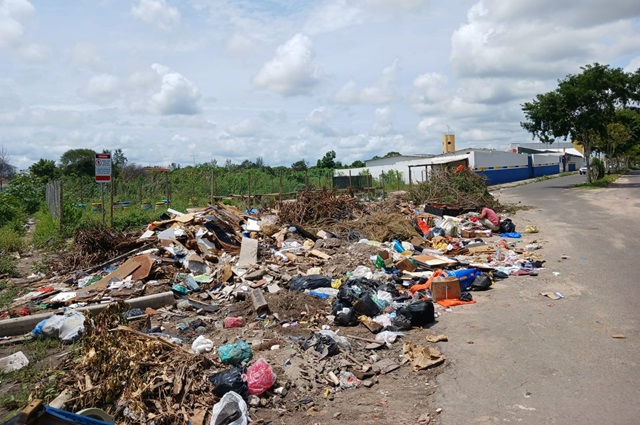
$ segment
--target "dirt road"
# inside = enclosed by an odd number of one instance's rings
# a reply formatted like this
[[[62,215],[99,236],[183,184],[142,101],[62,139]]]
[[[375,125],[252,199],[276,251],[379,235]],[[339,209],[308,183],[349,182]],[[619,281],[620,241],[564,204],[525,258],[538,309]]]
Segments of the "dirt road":
[[[536,235],[526,235],[526,240],[538,238],[544,241],[542,253],[547,261],[545,270],[537,276],[512,277],[496,284],[493,290],[476,294],[477,305],[457,307],[442,318],[440,331],[449,334],[449,342],[441,344],[452,364],[438,378],[438,387],[435,394],[436,406],[444,408],[438,420],[441,425],[510,423],[529,424],[640,424],[640,316],[637,311],[640,300],[640,255],[638,249],[640,238],[640,172],[620,178],[610,189],[578,190],[569,188],[585,177],[576,175],[501,190],[496,194],[502,202],[532,205],[533,209],[516,213],[515,221],[519,231],[532,222],[542,231]],[[559,291],[565,298],[554,301],[539,294],[543,291]],[[624,334],[625,339],[612,338],[616,334]]]

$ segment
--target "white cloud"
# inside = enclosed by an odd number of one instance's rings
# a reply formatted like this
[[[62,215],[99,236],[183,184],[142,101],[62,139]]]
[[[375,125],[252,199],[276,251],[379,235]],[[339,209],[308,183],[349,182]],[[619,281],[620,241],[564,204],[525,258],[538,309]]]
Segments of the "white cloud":
[[[334,117],[334,110],[326,106],[322,106],[316,108],[309,113],[305,119],[305,124],[308,128],[317,133],[329,137],[334,136],[338,133],[328,124]]]
[[[247,119],[242,120],[227,127],[227,131],[229,135],[236,137],[251,137],[256,136],[261,133],[264,127],[264,124],[254,119]]]
[[[355,104],[359,103],[370,104],[381,104],[388,103],[394,100],[397,95],[395,85],[398,72],[398,62],[397,60],[391,65],[384,68],[379,78],[375,81],[373,85],[359,89],[356,83],[352,80],[349,81],[338,90],[333,97],[334,102],[345,104]]]
[[[374,113],[374,121],[372,127],[371,133],[376,136],[384,136],[390,134],[393,130],[393,115],[392,110],[389,106],[381,108],[377,108]]]
[[[635,72],[640,69],[640,56],[636,56],[628,62],[628,64],[624,67],[624,71],[627,72]]]
[[[105,73],[92,76],[85,87],[81,90],[80,94],[90,100],[100,104],[105,104],[113,101],[119,97],[122,86],[122,82],[120,78],[111,74],[103,74]]]
[[[25,0],[2,0],[0,3],[0,47],[17,47],[23,42],[24,28],[24,21],[34,14],[35,9],[29,1]]]
[[[147,113],[162,115],[182,114],[187,115],[192,115],[197,113],[201,110],[198,102],[200,98],[200,90],[195,84],[178,72],[172,71],[166,66],[159,64],[154,64],[150,67],[156,72],[156,81],[154,84],[154,92],[148,100],[135,99],[131,101],[131,107],[133,111]],[[144,86],[148,84],[148,80],[144,73],[136,73],[135,76],[130,78],[133,83]]]
[[[254,49],[256,44],[254,40],[247,36],[243,34],[236,32],[231,37],[227,39],[225,44],[225,48],[227,52],[233,55],[242,56],[246,55]]]
[[[96,45],[88,42],[78,42],[73,48],[71,54],[71,61],[74,66],[80,68],[86,68],[92,70],[100,70],[104,67],[104,63]]]
[[[140,0],[137,6],[132,6],[131,13],[134,17],[148,24],[154,25],[159,28],[165,31],[170,31],[178,26],[181,19],[181,15],[177,8],[167,5],[166,0]]]
[[[640,32],[632,17],[640,15],[640,3],[623,0],[614,0],[610,2],[590,1],[577,8],[573,3],[548,0],[534,2],[523,0],[505,2],[500,0],[481,0],[468,11],[467,21],[452,36],[451,64],[457,75],[463,77],[512,77],[533,76],[541,78],[551,78],[574,71],[576,67],[595,61],[606,62],[615,57],[637,51],[639,45],[628,41],[640,38]],[[623,37],[611,37],[610,34],[627,34]]]
[[[253,79],[253,84],[258,88],[268,90],[286,96],[308,95],[320,83],[320,70],[314,62],[314,47],[312,41],[305,35],[298,33],[284,44],[279,46],[273,59],[266,63]]]
[[[364,21],[363,10],[359,7],[353,5],[349,2],[344,0],[339,0],[335,1],[329,1],[321,3],[316,9],[312,11],[306,22],[303,26],[306,32],[312,34],[316,34],[333,31],[348,27],[354,25],[362,24]]]

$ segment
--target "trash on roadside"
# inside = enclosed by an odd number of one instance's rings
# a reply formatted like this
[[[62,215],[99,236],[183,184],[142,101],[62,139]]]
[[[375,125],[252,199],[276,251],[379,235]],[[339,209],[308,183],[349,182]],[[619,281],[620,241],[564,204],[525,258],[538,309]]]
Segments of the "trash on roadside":
[[[246,375],[246,380],[249,394],[254,395],[260,395],[272,387],[276,381],[276,376],[271,367],[265,359],[261,358],[247,368]]]
[[[403,348],[403,352],[404,358],[412,363],[414,371],[418,371],[439,365],[444,363],[445,359],[441,352],[437,348],[429,347],[419,346],[411,342],[405,342]]]
[[[210,425],[248,425],[249,421],[247,405],[243,398],[237,393],[233,391],[229,391],[223,395],[219,402],[213,406],[212,415]]]

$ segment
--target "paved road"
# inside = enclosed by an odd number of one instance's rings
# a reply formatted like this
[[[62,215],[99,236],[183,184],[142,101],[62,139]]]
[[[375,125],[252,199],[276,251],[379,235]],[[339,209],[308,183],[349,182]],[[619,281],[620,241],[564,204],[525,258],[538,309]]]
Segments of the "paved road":
[[[448,368],[437,379],[436,406],[444,408],[437,422],[442,425],[511,423],[528,424],[640,424],[640,254],[638,248],[640,237],[640,173],[622,178],[610,188],[594,190],[572,190],[571,185],[584,180],[584,176],[575,175],[499,190],[496,194],[502,202],[534,206],[531,210],[520,211],[513,217],[519,231],[530,223],[537,225],[541,233],[525,235],[522,244],[538,238],[545,247],[539,251],[547,261],[545,270],[536,277],[512,277],[496,284],[492,290],[475,294],[478,304],[453,308],[452,313],[445,313],[434,330],[448,334],[449,342],[438,344],[450,360]],[[540,295],[540,291],[559,291],[566,298],[555,301]],[[613,339],[612,334],[623,333],[627,339]]]

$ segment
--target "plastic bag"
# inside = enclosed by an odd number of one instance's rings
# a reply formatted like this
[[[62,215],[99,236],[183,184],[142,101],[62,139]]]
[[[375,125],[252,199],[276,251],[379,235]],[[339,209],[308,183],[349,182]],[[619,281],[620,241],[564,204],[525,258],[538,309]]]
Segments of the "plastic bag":
[[[374,275],[369,267],[362,265],[360,265],[356,267],[356,268],[352,273],[351,271],[351,275],[354,279],[363,278],[369,279]]]
[[[222,396],[230,392],[234,392],[243,396],[248,392],[247,384],[243,377],[243,369],[239,367],[234,368],[222,371],[209,376],[209,381],[214,385],[213,393],[218,396]]]
[[[487,273],[483,273],[478,276],[475,279],[471,284],[469,289],[475,291],[481,291],[489,289],[493,283],[493,281]]]
[[[205,352],[209,352],[213,349],[214,345],[211,340],[206,338],[202,335],[199,335],[193,342],[191,348],[193,352],[197,354],[201,354]]]
[[[508,218],[507,218],[502,221],[501,221],[499,226],[500,232],[501,233],[510,233],[515,232],[516,227],[512,220]]]
[[[236,365],[250,360],[252,356],[252,352],[251,347],[244,341],[242,340],[236,343],[224,345],[218,348],[218,352],[221,362],[227,364]]]
[[[84,314],[80,312],[72,310],[68,310],[62,315],[54,315],[38,323],[32,332],[32,334],[36,336],[55,337],[59,338],[62,342],[68,343],[78,338],[84,331]]]
[[[353,305],[354,311],[359,315],[364,315],[369,317],[373,317],[378,315],[381,310],[380,308],[373,298],[372,294],[368,293],[362,293]]]
[[[243,398],[238,394],[232,391],[230,391],[223,396],[220,401],[213,406],[212,417],[209,425],[248,425],[247,406]]]
[[[375,337],[376,341],[385,343],[388,348],[391,348],[392,344],[396,341],[398,337],[404,336],[404,334],[400,332],[386,331],[385,331],[378,333]]]
[[[271,367],[266,360],[261,358],[247,368],[246,376],[245,374],[249,395],[259,395],[263,393],[273,386],[277,378]]]
[[[433,303],[429,301],[420,300],[399,308],[396,313],[409,317],[411,322],[412,326],[424,326],[434,322],[435,320],[435,315]]]
[[[435,227],[430,229],[428,235],[428,239],[430,240],[438,236],[443,237],[445,236],[445,230],[440,227]]]
[[[237,317],[229,316],[224,319],[224,328],[231,328],[242,327],[243,325],[243,319]]]
[[[315,289],[323,287],[331,287],[331,279],[328,277],[323,275],[313,274],[315,275],[302,276],[298,276],[291,279],[289,283],[289,289],[293,291],[301,291]]]
[[[304,350],[309,350],[311,347],[322,358],[329,356],[333,356],[339,352],[339,348],[337,343],[334,339],[327,335],[319,333],[315,333],[304,342],[303,346]]]
[[[335,315],[334,322],[335,324],[341,326],[357,326],[359,323],[357,316],[354,311],[352,307],[345,307],[333,314]]]

